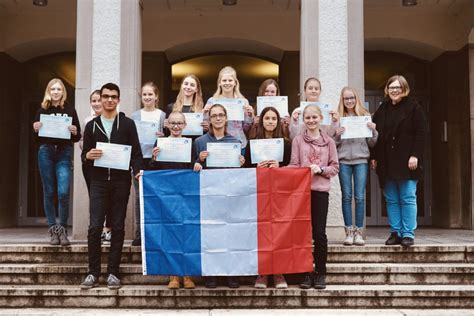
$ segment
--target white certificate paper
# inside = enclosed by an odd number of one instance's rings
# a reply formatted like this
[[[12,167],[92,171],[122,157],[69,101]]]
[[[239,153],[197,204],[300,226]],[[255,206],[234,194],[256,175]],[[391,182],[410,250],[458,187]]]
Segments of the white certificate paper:
[[[215,104],[219,104],[223,105],[226,109],[227,113],[227,120],[242,121],[244,121],[244,108],[243,108],[246,103],[245,99],[241,98],[222,98],[218,99],[214,99],[212,103]]]
[[[206,160],[206,167],[240,167],[240,163],[241,147],[240,143],[207,143],[207,150],[209,154]]]
[[[323,116],[323,120],[320,125],[331,125],[331,118],[330,111],[332,111],[332,107],[331,105],[319,102],[311,102],[303,101],[301,102],[300,103],[300,107],[301,113],[299,117],[299,121],[301,125],[303,122],[303,112],[306,106],[310,105],[314,105],[318,106],[321,110]]]
[[[152,158],[152,150],[154,143],[156,139],[156,133],[159,129],[159,121],[135,121],[135,126],[136,124],[139,139],[142,152],[143,158]]]
[[[41,128],[39,129],[38,136],[41,137],[57,138],[62,139],[71,139],[71,133],[68,128],[72,123],[72,117],[66,116],[60,116],[52,115],[40,114],[40,121],[42,124]]]
[[[372,130],[367,127],[367,123],[371,122],[371,116],[351,116],[349,117],[340,117],[340,126],[345,128],[345,132],[341,135],[341,139],[363,138],[372,137],[373,135]]]
[[[132,146],[128,145],[116,144],[112,143],[96,142],[96,149],[101,149],[103,153],[102,158],[94,160],[94,167],[100,167],[114,169],[125,170],[129,170],[130,161],[131,157]]]
[[[276,138],[274,139],[260,139],[250,140],[250,144],[251,162],[252,164],[256,164],[262,161],[269,160],[275,160],[281,162],[283,161],[284,147],[284,142],[283,138]]]
[[[156,161],[168,162],[180,162],[187,163],[191,162],[191,149],[192,139],[188,138],[183,138],[166,137],[162,138],[157,138],[157,145],[160,149],[160,152],[157,156]]]
[[[186,128],[183,130],[182,135],[186,136],[203,135],[203,128],[201,124],[203,121],[203,113],[182,113],[185,117],[186,123]]]
[[[264,108],[268,107],[272,107],[276,108],[280,115],[280,117],[289,116],[288,107],[288,97],[286,96],[261,96],[257,97],[257,115],[260,116]]]

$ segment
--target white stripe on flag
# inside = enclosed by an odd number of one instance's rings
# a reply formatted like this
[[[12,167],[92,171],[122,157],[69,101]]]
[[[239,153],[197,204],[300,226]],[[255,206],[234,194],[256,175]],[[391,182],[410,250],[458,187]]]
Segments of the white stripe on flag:
[[[202,170],[200,179],[201,193],[201,247],[202,275],[258,275],[258,247],[257,224],[257,182],[255,169],[222,169],[220,170]]]

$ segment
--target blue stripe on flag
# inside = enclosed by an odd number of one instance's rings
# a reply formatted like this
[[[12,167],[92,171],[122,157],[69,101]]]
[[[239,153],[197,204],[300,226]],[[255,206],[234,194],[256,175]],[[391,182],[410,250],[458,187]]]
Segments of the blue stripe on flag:
[[[145,171],[142,178],[143,212],[144,230],[143,234],[144,242],[143,257],[146,261],[144,265],[144,273],[150,275],[173,275],[184,276],[201,275],[201,255],[200,210],[200,174],[189,170],[161,170],[159,171]]]

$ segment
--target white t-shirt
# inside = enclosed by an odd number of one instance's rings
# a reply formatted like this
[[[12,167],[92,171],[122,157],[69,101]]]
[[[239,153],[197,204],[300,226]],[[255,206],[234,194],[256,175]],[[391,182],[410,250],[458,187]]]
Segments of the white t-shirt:
[[[162,111],[158,109],[156,109],[152,111],[146,111],[143,109],[141,109],[141,120],[144,121],[160,122],[161,113]]]

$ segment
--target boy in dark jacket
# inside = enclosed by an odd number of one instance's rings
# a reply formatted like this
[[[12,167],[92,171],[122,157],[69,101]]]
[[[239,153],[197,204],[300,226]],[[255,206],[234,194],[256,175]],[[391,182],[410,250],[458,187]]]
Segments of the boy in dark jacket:
[[[122,170],[110,168],[93,167],[91,174],[90,203],[90,223],[88,231],[89,272],[81,285],[82,289],[88,289],[98,285],[98,279],[101,273],[101,247],[100,238],[107,209],[110,209],[112,234],[107,271],[108,275],[107,286],[112,289],[120,288],[121,284],[118,275],[124,239],[124,225],[131,184],[131,175],[130,170]],[[97,148],[97,142],[108,143],[131,146],[130,166],[136,179],[140,176],[140,171],[142,167],[142,155],[135,123],[123,113],[118,113],[116,109],[120,101],[120,90],[118,86],[112,83],[107,83],[100,89],[101,99],[103,110],[102,114],[88,123],[85,129],[82,156],[84,163],[93,165],[95,161],[103,156],[102,150]]]

